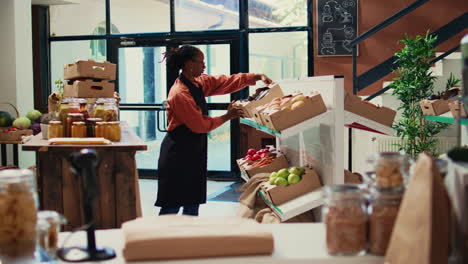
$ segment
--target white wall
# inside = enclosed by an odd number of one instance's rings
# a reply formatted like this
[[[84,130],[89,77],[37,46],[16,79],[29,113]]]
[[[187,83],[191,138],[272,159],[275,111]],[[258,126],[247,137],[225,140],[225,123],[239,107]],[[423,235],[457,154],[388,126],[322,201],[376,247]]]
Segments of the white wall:
[[[31,0],[2,0],[0,3],[0,32],[2,35],[2,40],[0,48],[0,85],[0,101],[6,101],[15,105],[18,109],[21,115],[25,115],[29,110],[33,109],[33,77],[32,54],[31,12]],[[35,164],[34,153],[19,151],[20,167],[27,167]],[[12,150],[8,147],[8,163],[12,164]],[[1,106],[3,111],[6,106]],[[7,109],[9,112],[13,109]]]

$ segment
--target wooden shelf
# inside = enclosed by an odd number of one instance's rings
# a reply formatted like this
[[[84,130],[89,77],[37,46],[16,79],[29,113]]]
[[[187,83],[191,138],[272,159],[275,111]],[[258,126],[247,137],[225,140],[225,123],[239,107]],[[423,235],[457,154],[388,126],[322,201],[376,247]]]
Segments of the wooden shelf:
[[[313,191],[296,198],[280,205],[274,205],[271,201],[267,199],[263,191],[259,189],[258,193],[265,202],[281,220],[283,222],[291,218],[301,214],[305,212],[320,206],[323,204],[322,191],[322,187]]]
[[[268,134],[279,137],[285,138],[296,135],[301,132],[309,128],[318,123],[322,123],[327,120],[331,118],[331,111],[326,112],[319,115],[306,120],[293,126],[288,128],[281,131],[272,130],[265,126],[260,124],[251,119],[241,118],[240,121],[242,123],[248,125]]]
[[[396,132],[393,128],[374,121],[361,116],[355,114],[348,111],[344,111],[345,115],[344,120],[345,126],[358,129],[365,130],[371,132],[387,135],[392,136],[396,136]]]

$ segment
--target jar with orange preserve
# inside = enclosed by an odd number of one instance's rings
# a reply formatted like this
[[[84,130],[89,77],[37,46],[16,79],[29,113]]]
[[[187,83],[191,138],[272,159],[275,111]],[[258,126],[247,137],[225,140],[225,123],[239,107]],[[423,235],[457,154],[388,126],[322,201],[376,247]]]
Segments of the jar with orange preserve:
[[[66,125],[65,133],[65,137],[71,137],[72,130],[72,126],[73,122],[84,121],[84,119],[83,114],[79,113],[69,113],[67,118]]]
[[[77,98],[75,99],[79,106],[79,112],[83,114],[85,119],[89,118],[88,103],[86,99],[82,98]]]
[[[96,122],[95,129],[95,137],[97,137],[106,138],[107,134],[106,132],[107,128],[107,122]]]
[[[118,108],[116,103],[116,99],[112,98],[107,98],[104,103],[104,115],[103,120],[106,121],[117,121],[118,119]]]
[[[368,212],[369,216],[369,232],[370,252],[377,255],[385,255],[390,239],[398,212],[403,193],[403,188],[395,190],[396,189],[380,188],[375,186],[370,189],[370,196]]]
[[[86,127],[85,122],[81,121],[77,121],[79,122],[74,122],[72,123],[71,132],[71,137],[78,138],[82,138],[86,137]]]
[[[108,139],[114,142],[119,142],[121,139],[121,133],[120,122],[118,121],[111,121],[113,122],[108,122],[108,129],[107,127],[108,133]]]
[[[322,214],[326,229],[326,242],[327,250],[330,255],[342,255],[346,256],[353,255],[361,255],[365,253],[367,242],[367,227],[366,200],[360,186],[352,184],[344,184],[342,185],[330,185],[324,187],[324,200],[325,204],[322,208]]]
[[[61,121],[57,121],[53,120],[49,122],[48,129],[48,137],[51,138],[63,137],[63,126]]]

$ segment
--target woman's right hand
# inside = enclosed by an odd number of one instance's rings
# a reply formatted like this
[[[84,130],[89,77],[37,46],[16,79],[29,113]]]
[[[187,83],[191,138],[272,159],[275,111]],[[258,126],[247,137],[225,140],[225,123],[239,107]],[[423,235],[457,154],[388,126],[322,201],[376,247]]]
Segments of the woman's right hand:
[[[234,101],[232,101],[229,105],[227,110],[227,114],[226,114],[229,118],[230,119],[239,118],[237,117],[242,117],[244,113],[243,112],[242,110],[232,104],[234,104]]]

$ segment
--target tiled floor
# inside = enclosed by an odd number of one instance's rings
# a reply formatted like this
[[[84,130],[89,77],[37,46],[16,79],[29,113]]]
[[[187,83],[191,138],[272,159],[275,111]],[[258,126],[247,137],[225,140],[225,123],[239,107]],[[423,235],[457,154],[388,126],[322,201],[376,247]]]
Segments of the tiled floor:
[[[142,215],[145,216],[158,215],[160,208],[153,205],[155,201],[156,197],[157,185],[157,180],[140,179],[139,182],[140,192],[142,211]],[[239,205],[237,202],[229,202],[209,201],[200,207],[200,216],[232,216],[236,215],[236,212]],[[209,180],[207,184],[207,196],[209,197],[216,193],[221,193],[235,182],[229,181],[215,181]]]

